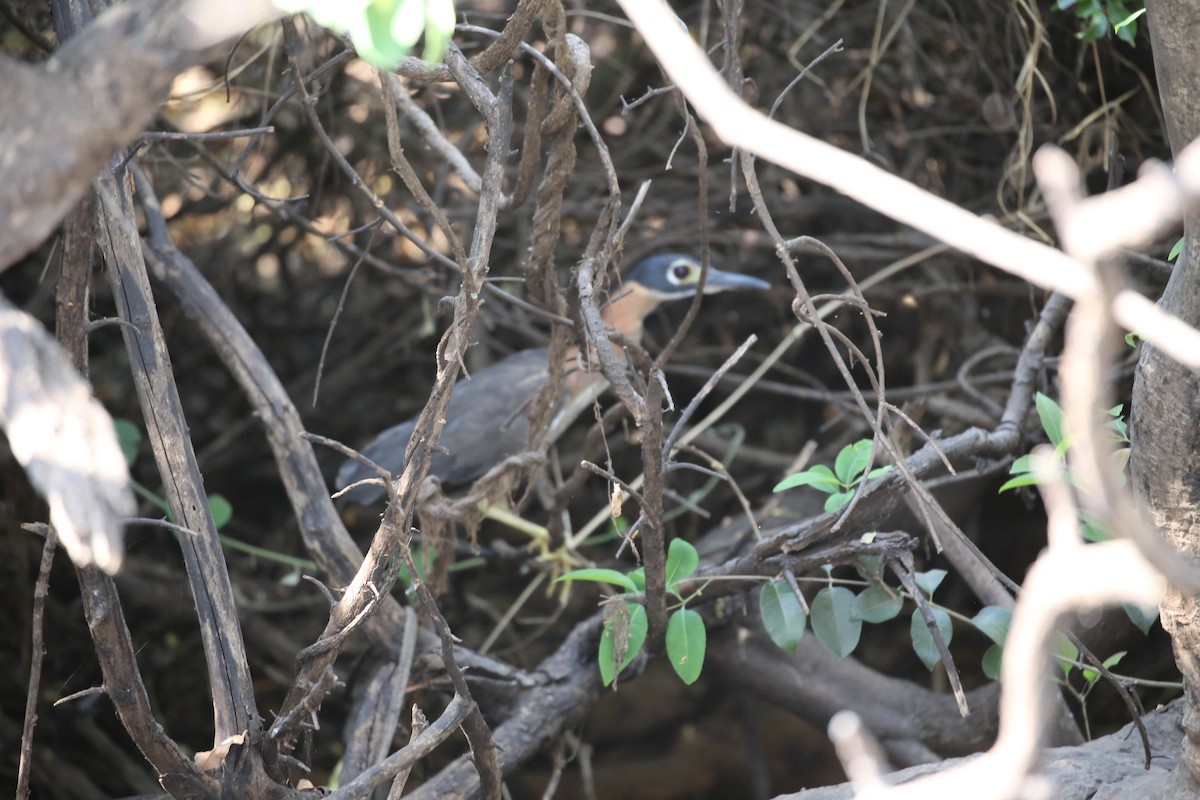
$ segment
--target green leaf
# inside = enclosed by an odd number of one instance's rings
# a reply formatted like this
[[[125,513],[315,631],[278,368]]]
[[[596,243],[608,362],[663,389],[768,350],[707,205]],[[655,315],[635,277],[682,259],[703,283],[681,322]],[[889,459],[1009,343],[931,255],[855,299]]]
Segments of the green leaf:
[[[1065,455],[1069,448],[1072,442],[1072,437],[1068,435],[1054,448],[1053,456],[1061,463],[1065,463]],[[1069,471],[1065,473],[1065,477],[1069,480],[1072,480]]]
[[[878,555],[862,555],[855,558],[854,565],[858,573],[864,580],[873,581],[880,579],[883,574],[883,557]]]
[[[1113,25],[1113,30],[1121,40],[1132,46],[1136,46],[1137,19],[1146,12],[1146,8],[1144,7],[1128,14],[1124,18],[1118,19],[1115,15],[1112,19]],[[1117,3],[1117,8],[1112,11],[1119,9],[1121,14],[1127,11]]]
[[[214,521],[215,527],[219,530],[231,520],[233,515],[233,509],[231,504],[222,494],[213,494],[208,496],[208,505]]]
[[[1108,427],[1114,432],[1116,441],[1122,444],[1129,444],[1128,427],[1127,421],[1123,417],[1124,404],[1119,404],[1107,410],[1108,415],[1113,418],[1108,423]]]
[[[865,470],[872,454],[873,444],[872,440],[863,439],[845,447],[839,452],[835,462],[834,473],[844,486],[851,486]]]
[[[1120,662],[1127,653],[1127,651],[1120,651],[1105,659],[1102,663],[1105,668],[1110,670]],[[1095,684],[1102,675],[1099,671],[1089,668],[1083,668],[1082,673],[1083,677],[1089,686]]]
[[[1124,340],[1129,347],[1133,348],[1137,347],[1143,337],[1139,334],[1134,332],[1125,333]]]
[[[142,434],[140,428],[130,420],[122,418],[115,418],[113,422],[118,442],[128,466],[132,466],[136,461],[138,454],[138,446],[142,439]]]
[[[613,569],[597,568],[587,568],[571,571],[555,579],[554,583],[566,581],[585,581],[606,583],[618,586],[629,592],[639,592],[637,585],[626,575]]]
[[[917,585],[927,596],[931,597],[947,575],[947,571],[940,569],[932,569],[927,571],[914,573],[913,577]]]
[[[426,36],[425,60],[440,58],[454,26],[454,9],[451,0],[274,0],[278,8],[293,12],[305,12],[319,23],[333,30],[346,33],[351,39],[359,55],[370,64],[381,69],[392,69],[413,47],[423,32]]]
[[[1032,458],[1030,454],[1025,454],[1015,459],[1010,468],[1010,474],[1015,475],[1028,473],[1032,472],[1033,468]]]
[[[426,0],[425,39],[425,46],[422,56],[426,62],[436,62],[443,58],[454,31],[456,20],[456,13],[453,0]]]
[[[999,488],[998,492],[1002,492],[1017,488],[1034,485],[1038,483],[1037,477],[1032,473],[1025,473],[1017,477],[1011,479],[1006,482]]]
[[[986,606],[977,613],[971,620],[972,625],[986,636],[996,645],[1003,645],[1006,639],[1009,628],[1011,624],[1012,612],[999,606]]]
[[[604,686],[610,686],[618,674],[629,665],[643,647],[648,632],[648,622],[644,607],[638,603],[629,602],[606,620],[600,639],[598,657],[599,668]]]
[[[873,468],[867,476],[867,480],[873,480],[887,473],[892,469],[892,464],[879,467]]]
[[[816,465],[804,471],[787,477],[775,486],[772,492],[776,493],[800,486],[809,486],[828,493],[839,491],[842,487],[834,473],[827,467],[823,465]]]
[[[910,630],[914,650],[927,669],[932,670],[941,661],[941,656],[933,637],[920,610],[919,608],[913,612],[911,619]],[[943,640],[946,645],[950,643],[953,631],[951,618],[947,612],[939,608],[932,608],[931,611]]]
[[[1182,251],[1185,245],[1186,237],[1181,237],[1172,248],[1168,256],[1168,261],[1175,261]]]
[[[666,634],[666,645],[668,658],[677,674],[686,685],[690,685],[696,681],[701,673],[706,651],[706,630],[701,616],[695,611],[688,609],[679,609],[670,616]]]
[[[1064,678],[1067,678],[1072,670],[1075,666],[1074,662],[1078,659],[1079,651],[1075,646],[1066,636],[1059,634],[1057,638],[1057,653],[1060,658],[1055,660],[1063,671]]]
[[[1000,680],[1001,672],[1003,653],[1003,647],[997,644],[993,644],[988,648],[983,657],[981,664],[983,673],[991,680]]]
[[[879,585],[873,585],[864,590],[855,599],[851,614],[855,617],[869,623],[878,624],[895,618],[900,612],[903,602],[898,593],[890,592],[885,588]]]
[[[1063,410],[1053,399],[1038,391],[1035,401],[1036,408],[1043,427],[1051,444],[1056,448],[1063,443],[1065,436],[1065,422]]]
[[[1132,47],[1136,46],[1136,38],[1137,26],[1135,21],[1130,20],[1118,26],[1114,26],[1113,31],[1116,33],[1117,37]]]
[[[760,612],[765,630],[776,645],[787,652],[793,652],[805,633],[807,621],[807,614],[787,581],[777,578],[762,587],[759,597]]]
[[[1032,457],[1027,454],[1016,458],[1010,468],[1009,473],[1015,476],[1001,486],[998,492],[1003,492],[1012,489],[1037,484],[1037,479],[1032,470]]]
[[[665,577],[667,590],[674,592],[679,583],[692,575],[696,570],[699,564],[699,556],[695,547],[684,539],[676,538],[670,542],[665,568],[666,575]]]
[[[639,567],[628,573],[628,577],[635,585],[638,592],[645,592],[645,572],[644,567]]]
[[[811,604],[811,620],[813,631],[825,647],[841,658],[851,654],[857,646],[861,635],[863,620],[854,618],[853,612],[855,595],[845,587],[835,586],[825,588],[818,593]]]
[[[1157,606],[1142,608],[1132,604],[1123,604],[1122,606],[1126,614],[1132,623],[1141,630],[1143,634],[1148,634],[1150,628],[1158,618],[1159,610]]]
[[[843,491],[832,494],[827,498],[824,507],[825,513],[834,513],[839,511],[847,505],[853,497],[855,492],[851,490],[849,491]]]
[[[1128,425],[1126,421],[1119,417],[1109,422],[1109,427],[1115,432],[1117,441],[1121,443],[1129,443],[1128,430]]]
[[[1094,524],[1091,522],[1081,521],[1079,529],[1082,538],[1090,542],[1100,542],[1107,541],[1113,538],[1113,533],[1103,526]]]

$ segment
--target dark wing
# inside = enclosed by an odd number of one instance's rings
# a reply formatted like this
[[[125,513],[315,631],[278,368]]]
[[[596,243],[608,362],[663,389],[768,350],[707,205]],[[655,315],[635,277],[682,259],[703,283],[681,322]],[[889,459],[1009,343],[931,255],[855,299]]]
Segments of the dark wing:
[[[547,381],[547,349],[533,349],[519,352],[456,383],[447,411],[439,449],[432,461],[430,473],[449,485],[463,484],[481,475],[504,459],[525,450],[528,437],[528,415],[530,403]],[[415,422],[415,418],[383,431],[360,452],[394,474],[403,471],[405,453]],[[348,459],[339,470],[335,485],[340,488],[375,475],[364,466]],[[381,486],[362,486],[345,495],[349,501],[362,504],[372,503],[384,496]]]

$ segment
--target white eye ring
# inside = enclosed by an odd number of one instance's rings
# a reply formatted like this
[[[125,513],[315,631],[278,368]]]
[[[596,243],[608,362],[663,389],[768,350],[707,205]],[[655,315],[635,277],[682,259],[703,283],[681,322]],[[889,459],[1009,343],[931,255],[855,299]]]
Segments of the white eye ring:
[[[677,261],[671,268],[668,274],[669,280],[676,285],[680,285],[693,274],[694,266],[690,262],[684,261]]]

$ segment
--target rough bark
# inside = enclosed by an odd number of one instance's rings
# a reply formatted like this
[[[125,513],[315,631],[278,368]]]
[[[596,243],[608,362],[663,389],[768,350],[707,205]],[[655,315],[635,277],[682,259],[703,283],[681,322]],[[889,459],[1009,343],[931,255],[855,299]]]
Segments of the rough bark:
[[[151,121],[178,71],[203,60],[218,43],[280,13],[262,0],[238,3],[185,0],[148,0],[138,3],[126,3],[105,13],[41,65],[31,66],[0,55],[0,108],[41,111],[37,113],[9,113],[0,118],[0,167],[9,190],[0,195],[0,270],[12,264],[45,239],[83,195],[105,163]]]
[[[1132,724],[1115,733],[1082,745],[1049,749],[1042,755],[1039,770],[1048,783],[1046,796],[1062,800],[1182,800],[1196,796],[1175,771],[1178,739],[1181,723],[1181,701],[1176,701],[1144,718],[1155,757],[1149,769],[1145,769],[1141,741]],[[776,796],[775,800],[850,800],[855,796],[851,783]],[[977,755],[904,769],[887,777],[890,783],[902,783],[959,766]]]
[[[1200,378],[1153,348],[1145,346],[1138,366],[1132,401],[1131,427],[1132,449],[1130,468],[1134,490],[1153,521],[1172,544],[1188,555],[1200,556],[1200,538],[1194,534],[1200,511]],[[1196,70],[1195,43],[1200,35],[1200,13],[1193,3],[1171,0],[1148,3],[1149,25],[1163,111],[1172,152],[1177,153],[1200,133],[1200,70]],[[1196,599],[1171,589],[1161,605],[1162,626],[1172,635],[1176,659],[1185,683],[1186,704],[1183,725],[1186,736],[1180,763],[1183,772],[1195,783],[1200,781],[1200,605]],[[1194,210],[1184,218],[1187,243],[1161,299],[1160,306],[1193,325],[1200,323],[1200,218]]]

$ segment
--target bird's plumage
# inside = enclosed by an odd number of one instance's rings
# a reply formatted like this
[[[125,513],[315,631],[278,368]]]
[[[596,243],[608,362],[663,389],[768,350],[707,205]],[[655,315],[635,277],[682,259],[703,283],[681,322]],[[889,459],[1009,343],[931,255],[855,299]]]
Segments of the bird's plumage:
[[[447,410],[439,447],[432,459],[430,473],[450,485],[462,484],[473,480],[504,459],[523,451],[528,443],[530,403],[548,381],[546,347],[520,351],[461,380],[455,386]],[[383,431],[362,450],[363,454],[393,474],[400,474],[404,465],[404,458],[415,423],[415,418]],[[337,485],[342,487],[376,475],[365,466],[354,460],[347,460],[338,472]],[[383,487],[367,484],[346,494],[348,500],[363,504],[372,503],[384,495]]]
[[[454,388],[447,410],[439,448],[431,463],[430,473],[448,484],[463,484],[480,476],[502,460],[523,451],[528,445],[530,403],[548,381],[547,348],[524,349],[459,381]],[[619,332],[635,340],[640,338],[643,319],[662,302],[695,296],[702,265],[692,257],[672,252],[644,258],[628,271],[613,294],[614,299],[604,310],[605,321]],[[400,474],[415,419],[387,429],[361,450],[363,454],[393,474]],[[769,284],[757,278],[709,268],[704,294],[733,290],[769,288]],[[376,475],[355,460],[347,460],[336,475],[339,488]],[[385,495],[382,487],[375,484],[358,487],[345,495],[351,502],[370,504]],[[589,384],[587,380],[568,381],[568,389],[581,390]]]

